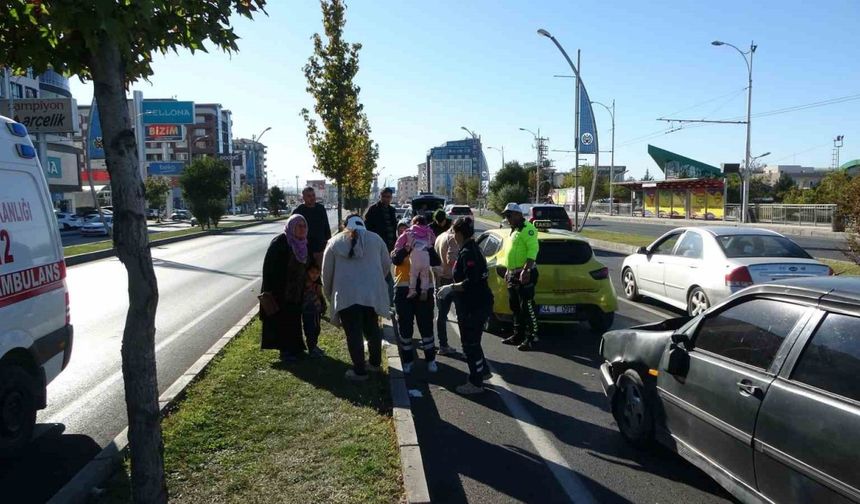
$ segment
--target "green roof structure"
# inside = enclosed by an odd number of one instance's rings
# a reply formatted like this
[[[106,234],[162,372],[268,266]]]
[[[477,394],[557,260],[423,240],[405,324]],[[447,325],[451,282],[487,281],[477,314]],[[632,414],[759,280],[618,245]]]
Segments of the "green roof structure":
[[[667,179],[706,178],[724,178],[721,169],[663,149],[648,144],[648,152],[662,171]]]
[[[855,159],[846,162],[841,165],[840,169],[848,171],[853,169],[860,168],[860,159]]]

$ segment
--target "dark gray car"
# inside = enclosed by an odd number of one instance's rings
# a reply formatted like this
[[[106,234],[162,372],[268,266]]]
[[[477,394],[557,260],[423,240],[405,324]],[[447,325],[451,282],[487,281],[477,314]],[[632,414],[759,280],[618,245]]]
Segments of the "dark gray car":
[[[821,277],[791,280],[748,288],[695,318],[686,317],[605,333],[599,349],[605,361],[600,370],[601,380],[622,435],[635,445],[644,446],[656,439],[709,474],[736,497],[745,502],[860,503],[860,287],[860,278]]]

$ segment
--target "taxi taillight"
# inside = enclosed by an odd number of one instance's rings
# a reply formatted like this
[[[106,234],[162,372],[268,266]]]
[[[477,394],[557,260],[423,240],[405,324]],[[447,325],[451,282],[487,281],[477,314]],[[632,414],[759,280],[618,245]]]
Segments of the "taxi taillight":
[[[603,280],[608,278],[609,274],[608,266],[603,268],[596,270],[590,272],[591,277],[596,280]]]

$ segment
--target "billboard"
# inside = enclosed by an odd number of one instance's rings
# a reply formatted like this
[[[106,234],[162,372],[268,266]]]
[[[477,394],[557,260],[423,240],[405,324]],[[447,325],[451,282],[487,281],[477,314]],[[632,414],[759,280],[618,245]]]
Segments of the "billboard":
[[[147,171],[149,176],[168,176],[175,177],[181,175],[185,165],[185,162],[150,162]]]
[[[13,104],[13,119],[27,127],[29,133],[70,133],[79,130],[77,104],[72,98],[37,98],[35,99],[14,99]],[[0,104],[0,110],[9,111],[9,100],[2,100]]]
[[[189,124],[195,123],[195,115],[194,102],[188,101],[160,100],[143,100],[141,109],[142,121],[144,125]]]
[[[242,152],[233,152],[235,153],[218,154],[218,158],[223,161],[233,166],[242,166]]]
[[[176,141],[184,139],[182,125],[172,124],[147,124],[145,127],[145,131],[146,141],[163,141],[172,140]]]
[[[89,116],[89,124],[87,132],[87,151],[89,160],[100,159],[105,159],[105,153],[103,147],[103,138],[98,107],[95,99],[93,99]]]

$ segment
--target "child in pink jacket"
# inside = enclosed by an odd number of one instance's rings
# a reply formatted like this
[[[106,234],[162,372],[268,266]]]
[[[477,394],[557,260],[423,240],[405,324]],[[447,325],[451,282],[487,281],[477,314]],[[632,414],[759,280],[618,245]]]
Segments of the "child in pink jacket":
[[[425,300],[433,284],[430,274],[431,270],[429,253],[427,249],[434,246],[435,236],[424,217],[419,215],[413,218],[411,227],[405,232],[399,236],[395,244],[395,250],[401,250],[405,248],[410,251],[410,273],[408,298],[413,298],[418,294],[416,289],[419,279],[421,287],[421,300]]]

